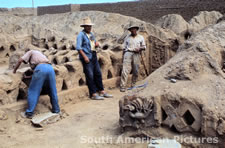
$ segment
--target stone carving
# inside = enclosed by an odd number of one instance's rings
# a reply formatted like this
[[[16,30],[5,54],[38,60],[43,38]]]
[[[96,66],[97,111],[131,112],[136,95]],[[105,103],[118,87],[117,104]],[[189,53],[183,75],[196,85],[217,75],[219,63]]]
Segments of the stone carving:
[[[201,124],[201,116],[202,116],[200,108],[195,104],[190,101],[188,101],[183,98],[176,100],[171,99],[174,97],[167,95],[165,95],[161,97],[161,102],[162,120],[162,124],[165,125],[169,126],[171,129],[173,126],[174,130],[175,130],[179,132],[200,132]]]
[[[159,68],[161,66],[166,63],[167,59],[169,59],[167,52],[168,52],[169,48],[168,44],[157,38],[152,36],[149,37],[150,47],[150,54],[149,58],[150,58],[149,62],[150,68],[150,72],[152,72]]]
[[[125,96],[124,99],[120,100],[119,105],[120,103],[120,125],[124,128],[129,127],[138,128],[136,129],[141,128],[149,126],[152,126],[153,124],[150,119],[154,120],[153,119],[152,115],[154,104],[153,106],[153,101],[148,99],[134,96]]]
[[[200,108],[195,104],[183,98],[178,97],[180,96],[175,97],[176,99],[170,95],[162,95],[160,101],[160,105],[153,105],[158,103],[153,101],[158,99],[151,99],[140,97],[134,95],[132,96],[126,96],[121,100],[119,104],[120,110],[120,124],[123,128],[127,127],[131,127],[139,129],[139,128],[143,128],[151,126],[157,126],[158,122],[169,127],[178,132],[194,132],[199,133],[201,128],[202,117],[202,113]],[[156,118],[160,116],[159,120]]]

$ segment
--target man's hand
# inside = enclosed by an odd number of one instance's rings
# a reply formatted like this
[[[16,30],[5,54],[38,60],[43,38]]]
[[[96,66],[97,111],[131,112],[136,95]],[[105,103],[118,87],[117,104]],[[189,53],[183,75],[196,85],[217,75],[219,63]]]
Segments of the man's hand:
[[[145,47],[141,47],[139,48],[135,48],[135,52],[142,52],[140,51],[145,50]]]
[[[95,42],[95,48],[99,47],[101,45],[97,42]]]
[[[84,50],[79,50],[79,52],[82,56],[85,62],[85,63],[89,63],[91,61],[89,59],[83,51]]]
[[[135,48],[135,52],[140,52],[141,49],[139,48]]]
[[[140,51],[145,50],[147,48],[143,47],[140,47]]]
[[[16,69],[14,69],[13,71],[14,75],[16,73]]]
[[[86,55],[84,58],[85,63],[89,63],[90,61],[88,57]]]
[[[15,74],[17,70],[23,61],[23,60],[24,59],[20,58],[14,68],[13,73]]]

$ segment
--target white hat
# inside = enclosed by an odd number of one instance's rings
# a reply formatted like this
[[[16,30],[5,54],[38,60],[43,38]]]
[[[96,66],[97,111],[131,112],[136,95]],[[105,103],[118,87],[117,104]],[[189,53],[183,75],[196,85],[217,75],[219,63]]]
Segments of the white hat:
[[[80,26],[80,27],[89,26],[93,26],[95,24],[92,23],[90,18],[88,17],[86,18],[85,18],[81,21],[83,21],[81,25]]]
[[[139,26],[134,22],[130,22],[128,29],[129,30],[132,28],[137,28],[137,30],[139,30]]]

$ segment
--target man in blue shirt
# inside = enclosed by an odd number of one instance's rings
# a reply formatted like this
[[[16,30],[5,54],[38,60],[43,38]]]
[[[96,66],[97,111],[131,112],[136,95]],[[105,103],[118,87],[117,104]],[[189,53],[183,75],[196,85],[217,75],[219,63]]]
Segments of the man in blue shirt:
[[[80,26],[84,28],[79,34],[77,37],[76,48],[77,51],[78,49],[80,59],[82,63],[86,79],[86,84],[88,85],[90,97],[95,100],[102,100],[105,98],[103,97],[110,98],[114,96],[108,94],[104,91],[104,87],[103,87],[101,70],[97,59],[97,54],[95,48],[99,46],[99,45],[98,41],[97,43],[94,36],[92,32],[91,31],[93,25],[95,25],[91,22],[90,18],[85,18]]]

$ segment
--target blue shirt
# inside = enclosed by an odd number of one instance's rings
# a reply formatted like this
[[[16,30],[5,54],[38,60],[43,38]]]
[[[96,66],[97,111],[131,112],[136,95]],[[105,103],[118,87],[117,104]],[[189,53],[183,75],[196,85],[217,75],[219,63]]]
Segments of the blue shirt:
[[[92,59],[92,56],[91,45],[90,41],[88,37],[84,31],[81,31],[77,37],[76,48],[76,49],[79,53],[79,50],[83,50],[86,55],[89,59]],[[92,32],[89,34],[91,34],[90,39],[95,41],[96,42],[95,38]],[[79,55],[80,59],[83,59],[82,55],[80,53]]]

